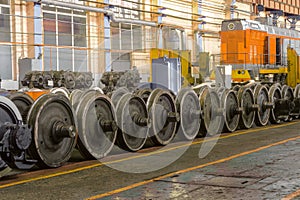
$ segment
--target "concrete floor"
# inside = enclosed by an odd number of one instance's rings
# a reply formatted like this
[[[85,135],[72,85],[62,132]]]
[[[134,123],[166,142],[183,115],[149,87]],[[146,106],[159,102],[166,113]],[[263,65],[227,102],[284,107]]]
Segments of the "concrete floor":
[[[290,123],[238,131],[230,134],[223,134],[220,139],[212,138],[205,141],[198,139],[192,144],[181,142],[169,145],[165,148],[152,148],[134,154],[128,153],[110,156],[101,162],[95,161],[78,162],[81,158],[77,155],[73,156],[72,162],[61,168],[55,169],[41,170],[8,176],[0,179],[0,195],[2,199],[83,199],[87,198],[98,199],[191,199],[281,199],[300,190],[300,121],[295,121]],[[299,195],[293,199],[300,199]]]

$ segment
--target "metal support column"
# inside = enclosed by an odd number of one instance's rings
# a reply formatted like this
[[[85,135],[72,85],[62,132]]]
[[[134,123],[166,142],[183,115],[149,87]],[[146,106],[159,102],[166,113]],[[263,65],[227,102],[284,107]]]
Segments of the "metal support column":
[[[201,32],[198,32],[198,33],[196,37],[197,37],[197,43],[199,48],[199,52],[203,52],[204,51],[203,44],[203,38],[201,30],[203,30],[203,25],[202,23],[198,25],[198,30]],[[202,1],[204,0],[199,0],[198,3],[198,14],[201,15],[202,15]],[[200,19],[200,18],[201,17],[197,18]]]
[[[230,8],[230,18],[233,19],[234,19],[234,15],[236,6],[235,7],[236,1],[237,0],[232,0]]]
[[[34,43],[35,47],[34,48],[35,51],[34,55],[35,59],[40,59],[40,68],[42,71],[42,48],[41,46],[43,42],[42,33],[42,11],[41,4],[39,3],[34,3]]]
[[[111,36],[110,21],[110,17],[108,15],[104,15],[104,41],[105,59],[105,71],[111,71]],[[109,3],[109,0],[104,0],[104,3]]]
[[[162,27],[159,27],[158,32],[158,47],[159,49],[163,49],[163,34]],[[158,19],[158,25],[161,25],[162,23],[163,14],[159,14],[161,15],[159,15],[157,21]],[[158,6],[161,6],[161,0],[158,0],[157,3]],[[159,7],[158,12],[160,12],[161,13],[162,9],[160,8]]]

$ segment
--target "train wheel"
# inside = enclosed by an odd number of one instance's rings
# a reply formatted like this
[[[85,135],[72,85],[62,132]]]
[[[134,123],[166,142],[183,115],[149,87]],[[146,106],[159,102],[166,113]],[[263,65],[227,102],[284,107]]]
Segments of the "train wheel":
[[[238,99],[235,92],[232,90],[225,90],[222,96],[221,100],[222,106],[225,110],[224,119],[224,131],[234,132],[237,128],[239,124],[240,116],[242,114],[242,110],[243,109],[239,108],[239,104]]]
[[[108,95],[110,96],[114,106],[116,107],[119,101],[123,95],[130,93],[129,90],[125,87],[120,87],[122,88],[117,88],[119,89],[115,90],[110,94]]]
[[[123,149],[131,151],[137,151],[141,149],[144,145],[147,139],[149,130],[149,118],[147,108],[145,103],[142,98],[139,97],[130,93],[126,93],[118,101],[116,108],[116,113],[118,129],[117,142],[116,140],[117,145]]]
[[[200,133],[203,134],[207,134],[212,136],[221,133],[222,129],[224,125],[224,110],[221,106],[220,100],[217,92],[207,87],[201,90],[199,94],[199,99],[201,107],[202,113],[202,119],[200,129]]]
[[[0,125],[1,129],[0,134],[0,140],[4,141],[3,145],[5,145],[8,141],[8,145],[4,146],[4,148],[8,148],[9,152],[5,151],[6,152],[0,152],[3,160],[0,159],[1,167],[0,166],[1,171],[6,169],[5,163],[12,168],[23,169],[31,169],[35,164],[35,162],[31,162],[26,158],[25,152],[28,148],[31,142],[30,128],[22,123],[22,117],[16,105],[9,99],[0,95]],[[9,137],[6,142],[5,137]],[[9,135],[4,136],[8,133]],[[4,130],[6,132],[1,132]]]
[[[182,138],[186,140],[193,140],[197,135],[199,131],[201,120],[201,109],[200,102],[199,102],[197,94],[190,88],[184,88],[179,91],[177,96],[175,100],[176,104],[177,111],[180,113],[180,123],[178,123],[178,130],[177,134],[179,138]]]
[[[69,159],[76,143],[77,135],[77,123],[72,106],[67,97],[61,95],[49,94],[45,94],[35,101],[30,110],[27,118],[27,122],[32,128],[33,141],[30,146],[28,150],[29,155],[38,161],[37,164],[39,167],[48,168],[60,167]]]
[[[293,116],[291,115],[293,110],[295,109],[294,99],[294,95],[293,90],[290,86],[284,85],[282,88],[282,98],[291,102],[290,107],[286,109],[290,110],[289,111],[289,115],[284,119],[282,120],[287,121],[291,121],[293,120]]]
[[[297,84],[297,85],[294,90],[294,99],[295,107],[293,111],[293,117],[296,119],[298,119],[300,115],[300,84]]]
[[[268,123],[270,115],[270,109],[272,109],[274,105],[272,102],[269,102],[269,96],[268,91],[266,87],[262,85],[257,85],[254,89],[254,101],[259,107],[259,108],[255,113],[255,124],[258,126],[264,126]]]
[[[171,93],[165,90],[157,88],[157,89],[153,90],[150,95],[147,102],[147,108],[150,116],[151,122],[151,127],[149,132],[149,136],[148,145],[166,145],[170,143],[174,137],[176,133],[176,128],[177,124],[180,119],[180,117],[177,111],[173,97]]]
[[[252,92],[250,88],[245,87],[241,87],[238,92],[239,106],[243,109],[239,125],[240,123],[241,128],[246,128],[248,129],[252,127],[254,122],[255,115],[255,111],[259,110],[258,109],[258,105],[256,105],[254,101],[254,97]]]
[[[280,122],[281,121],[279,116],[280,116],[277,106],[278,105],[277,102],[282,98],[282,94],[280,88],[279,89],[278,85],[273,85],[270,87],[269,94],[269,101],[274,104],[274,106],[270,111],[270,122],[274,124],[279,124]]]
[[[34,102],[34,100],[28,94],[21,92],[17,92],[9,95],[8,97],[17,107],[21,114],[23,122],[25,123],[26,122],[28,113],[30,109]]]
[[[140,89],[136,91],[135,90],[135,94],[142,98],[146,104],[147,102],[147,101],[152,91],[152,89],[150,88],[143,88],[141,89]]]
[[[52,88],[50,91],[51,93],[56,94],[60,94],[66,96],[68,99],[70,97],[70,93],[68,89],[64,87],[61,87],[57,88]]]
[[[93,90],[86,93],[81,98],[76,110],[76,114],[78,122],[78,133],[79,137],[78,139],[77,146],[79,151],[85,158],[90,159],[96,158],[97,159],[101,159],[109,153],[113,147],[117,134],[117,126],[115,120],[115,114],[114,107],[110,99],[106,96],[96,91]]]
[[[75,107],[76,107],[80,100],[80,98],[83,93],[83,91],[78,89],[76,89],[72,91],[69,98],[72,106]]]
[[[7,122],[9,122],[15,124],[22,120],[21,114],[20,113],[16,106],[7,98],[2,96],[0,96],[0,123],[1,125]],[[0,157],[0,172],[8,171],[7,170],[8,166],[7,165]],[[4,175],[6,174],[1,174]]]

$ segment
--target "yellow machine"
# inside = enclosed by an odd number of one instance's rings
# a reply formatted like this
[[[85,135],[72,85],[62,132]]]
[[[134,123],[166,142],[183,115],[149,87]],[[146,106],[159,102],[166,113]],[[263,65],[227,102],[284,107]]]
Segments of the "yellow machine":
[[[268,77],[273,77],[275,82],[279,80],[284,83],[293,88],[295,88],[298,83],[299,85],[300,81],[300,56],[296,50],[288,46],[287,51],[287,55],[288,63],[287,67],[285,66],[281,66],[277,68],[267,68],[259,69],[259,75],[260,81],[264,81],[268,79]],[[246,82],[250,80],[254,80],[254,78],[252,74],[247,70],[241,69],[233,69],[232,72],[232,82],[235,83],[241,83]],[[213,71],[210,75],[210,77],[213,81],[215,79],[215,75]]]
[[[184,79],[184,81],[183,85],[185,86],[190,84],[191,85],[195,84],[195,79],[192,75],[191,55],[191,51],[189,50],[175,50],[159,49],[153,48],[152,50],[151,48],[150,57],[151,61],[154,59],[163,58],[161,57],[176,58],[180,58],[181,66],[181,74]],[[152,80],[152,73],[150,76],[150,83]],[[198,83],[200,83],[199,79],[197,82]]]
[[[299,85],[300,81],[300,57],[297,53],[295,49],[288,47],[287,52],[288,56],[288,60],[287,77],[287,84],[292,87],[295,88],[298,83]]]

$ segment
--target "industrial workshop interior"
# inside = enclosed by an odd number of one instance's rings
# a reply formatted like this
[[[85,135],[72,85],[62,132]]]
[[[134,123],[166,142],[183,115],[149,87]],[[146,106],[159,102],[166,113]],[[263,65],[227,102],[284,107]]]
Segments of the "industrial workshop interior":
[[[50,200],[54,199],[154,200],[300,200],[300,0],[0,0],[0,199]]]

